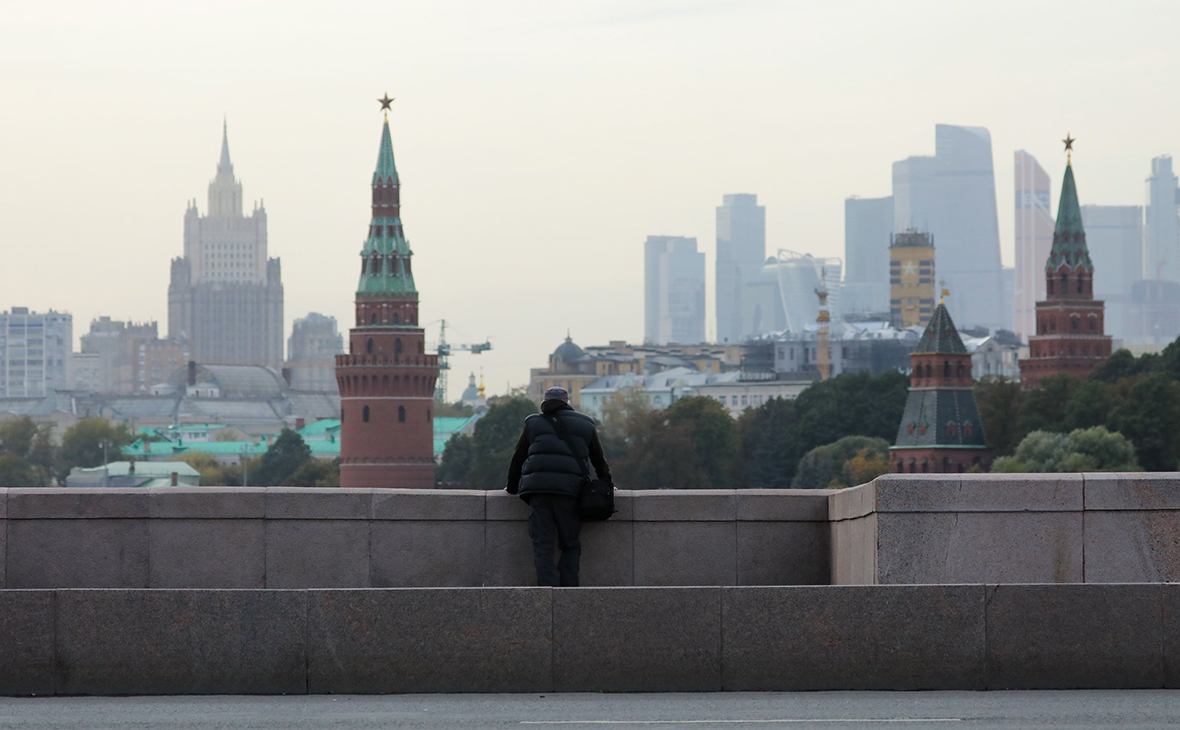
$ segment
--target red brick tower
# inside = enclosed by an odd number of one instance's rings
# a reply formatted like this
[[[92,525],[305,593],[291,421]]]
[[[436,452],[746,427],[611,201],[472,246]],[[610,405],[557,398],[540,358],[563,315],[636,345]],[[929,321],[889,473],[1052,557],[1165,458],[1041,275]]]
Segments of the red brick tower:
[[[1051,252],[1046,265],[1046,300],[1036,302],[1036,335],[1029,337],[1030,357],[1020,361],[1022,389],[1027,390],[1036,388],[1041,378],[1058,373],[1066,373],[1084,378],[1091,370],[1110,356],[1112,348],[1111,337],[1104,334],[1104,302],[1093,298],[1093,265],[1089,257],[1072,168],[1071,162],[1067,160]],[[1073,140],[1067,136],[1066,149],[1071,150]]]
[[[412,276],[411,253],[400,219],[400,184],[394,161],[390,131],[386,115],[372,187],[372,216],[367,239],[361,253],[361,274],[355,301],[356,326],[350,330],[349,354],[336,356],[336,373],[341,399],[341,487],[430,488],[434,486],[433,424],[432,404],[438,369],[438,356],[425,353],[424,330],[418,326],[418,297]],[[391,100],[380,100],[386,110]]]

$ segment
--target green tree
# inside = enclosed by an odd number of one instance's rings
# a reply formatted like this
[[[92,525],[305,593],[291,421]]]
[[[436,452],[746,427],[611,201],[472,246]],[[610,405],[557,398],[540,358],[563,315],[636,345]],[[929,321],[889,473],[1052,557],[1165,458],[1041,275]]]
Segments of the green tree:
[[[760,406],[746,409],[737,420],[737,428],[740,447],[741,485],[748,488],[790,488],[799,456],[793,437],[797,421],[794,401],[780,398],[771,398]]]
[[[666,423],[673,431],[686,433],[694,445],[698,461],[710,488],[717,489],[728,489],[733,487],[738,453],[738,441],[734,420],[719,402],[711,398],[699,396],[680,398],[665,410]]]
[[[1105,427],[1098,426],[1090,428],[1073,430],[1069,434],[1035,430],[1022,440],[1014,455],[998,458],[993,465],[993,472],[1069,472],[1092,471],[1139,471],[1139,465],[1136,458],[1134,445],[1122,434],[1109,432]]]
[[[459,433],[454,433],[445,445],[440,464],[436,472],[436,482],[464,482],[471,470],[475,449],[474,439],[470,436]]]
[[[23,459],[27,457],[32,447],[33,442],[40,430],[29,416],[17,418],[0,421],[0,453],[14,455]]]
[[[122,460],[121,449],[135,440],[125,422],[114,425],[100,418],[86,418],[78,421],[63,434],[61,448],[61,457],[56,476],[60,483],[64,483],[69,471],[75,467],[94,467],[103,465],[104,451],[103,443],[107,444],[107,459],[111,462]]]
[[[200,473],[200,486],[231,486],[240,485],[240,478],[235,482],[226,479],[224,467],[212,455],[202,452],[190,451],[181,455],[174,456],[170,460],[183,462]]]
[[[612,475],[617,485],[626,489],[704,489],[712,486],[698,450],[691,425],[686,419],[674,424],[668,422],[665,411],[645,411],[633,415],[629,420],[629,449],[626,456],[612,462]]]
[[[13,487],[25,487],[46,486],[37,479],[32,468],[26,459],[11,453],[0,452],[0,488]]]
[[[249,479],[252,484],[260,486],[274,486],[282,484],[289,476],[313,458],[310,449],[298,433],[285,427],[262,456],[257,470],[252,470]]]
[[[847,436],[832,443],[813,448],[800,460],[797,472],[791,486],[796,489],[812,489],[855,486],[853,482],[857,475],[848,463],[858,456],[866,462],[878,459],[887,459],[889,444],[885,439],[861,436]]]
[[[1110,385],[1100,380],[1083,380],[1077,383],[1065,406],[1062,425],[1064,430],[1070,431],[1105,425],[1115,404],[1115,398]]]
[[[1020,383],[1003,377],[987,376],[975,382],[974,391],[987,440],[997,455],[1011,455],[1025,434],[1019,431],[1019,414],[1023,399]]]
[[[1180,383],[1170,379],[1162,370],[1136,378],[1123,380],[1116,384],[1117,402],[1111,411],[1108,420],[1109,427],[1125,436],[1134,443],[1139,464],[1147,471],[1174,471],[1180,463],[1180,437],[1176,427],[1180,420]]]
[[[795,401],[795,409],[798,417],[794,439],[801,454],[817,446],[832,443],[845,436],[855,435],[879,438],[892,442],[895,437],[903,414],[908,393],[909,377],[897,371],[886,371],[876,376],[864,371],[840,374],[826,381],[818,382],[804,390]]]
[[[631,452],[632,444],[632,433],[636,431],[636,418],[654,411],[641,385],[614,392],[602,409],[602,418],[598,433],[605,452],[613,462],[626,459]]]
[[[316,458],[312,458],[300,466],[283,481],[283,486],[314,487],[340,487],[340,462],[339,458],[329,460]]]
[[[522,431],[525,418],[537,412],[537,407],[532,401],[522,396],[503,399],[490,406],[486,415],[475,423],[473,439],[474,451],[466,481],[473,489],[497,489],[503,487],[514,450]]]
[[[1055,374],[1040,379],[1037,388],[1025,393],[1021,406],[1018,420],[1017,431],[1023,435],[1038,430],[1064,432],[1069,430],[1066,417],[1066,407],[1081,381],[1076,377],[1065,374]]]
[[[1123,378],[1131,377],[1141,374],[1154,363],[1150,360],[1135,357],[1130,351],[1124,348],[1116,351],[1105,361],[1093,369],[1088,376],[1090,380],[1108,383],[1113,383]]]

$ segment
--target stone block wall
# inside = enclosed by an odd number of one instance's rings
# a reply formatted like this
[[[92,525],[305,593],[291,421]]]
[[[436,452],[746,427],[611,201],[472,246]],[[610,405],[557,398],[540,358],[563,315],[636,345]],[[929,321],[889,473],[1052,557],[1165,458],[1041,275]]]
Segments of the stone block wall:
[[[839,584],[1062,583],[1124,583],[1180,581],[1180,473],[1079,473],[1073,474],[884,475],[872,483],[833,494],[830,498],[833,582]]]
[[[153,694],[239,694],[630,691],[1180,688],[1180,585],[982,585],[626,588],[492,588],[185,590],[102,589],[0,590],[0,695]]]
[[[527,505],[504,492],[444,490],[260,488],[165,488],[151,489],[0,489],[0,587],[27,589],[70,588],[225,588],[254,589],[527,586],[535,584],[531,543],[527,531]],[[582,527],[584,586],[738,585],[827,584],[831,577],[827,490],[674,491],[618,493],[618,513],[611,520]]]

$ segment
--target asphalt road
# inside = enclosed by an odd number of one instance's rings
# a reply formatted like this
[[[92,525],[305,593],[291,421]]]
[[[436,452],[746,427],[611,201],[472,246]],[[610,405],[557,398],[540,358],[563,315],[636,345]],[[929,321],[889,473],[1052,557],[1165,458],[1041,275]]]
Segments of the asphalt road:
[[[1170,728],[1180,726],[1180,691],[1152,690],[1144,691],[848,693],[602,694],[334,696],[251,697],[0,698],[0,728],[91,728],[173,730],[235,728],[283,729],[466,728],[516,728],[520,730],[547,730],[748,728],[836,729],[858,730],[920,728],[925,730],[999,728]]]

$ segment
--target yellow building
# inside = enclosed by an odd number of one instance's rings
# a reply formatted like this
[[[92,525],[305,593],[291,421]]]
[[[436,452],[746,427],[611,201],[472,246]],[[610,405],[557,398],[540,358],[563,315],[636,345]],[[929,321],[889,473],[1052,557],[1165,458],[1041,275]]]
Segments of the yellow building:
[[[935,255],[933,238],[929,233],[916,231],[911,229],[891,236],[890,250],[891,322],[895,327],[926,326],[932,316],[935,305]]]

